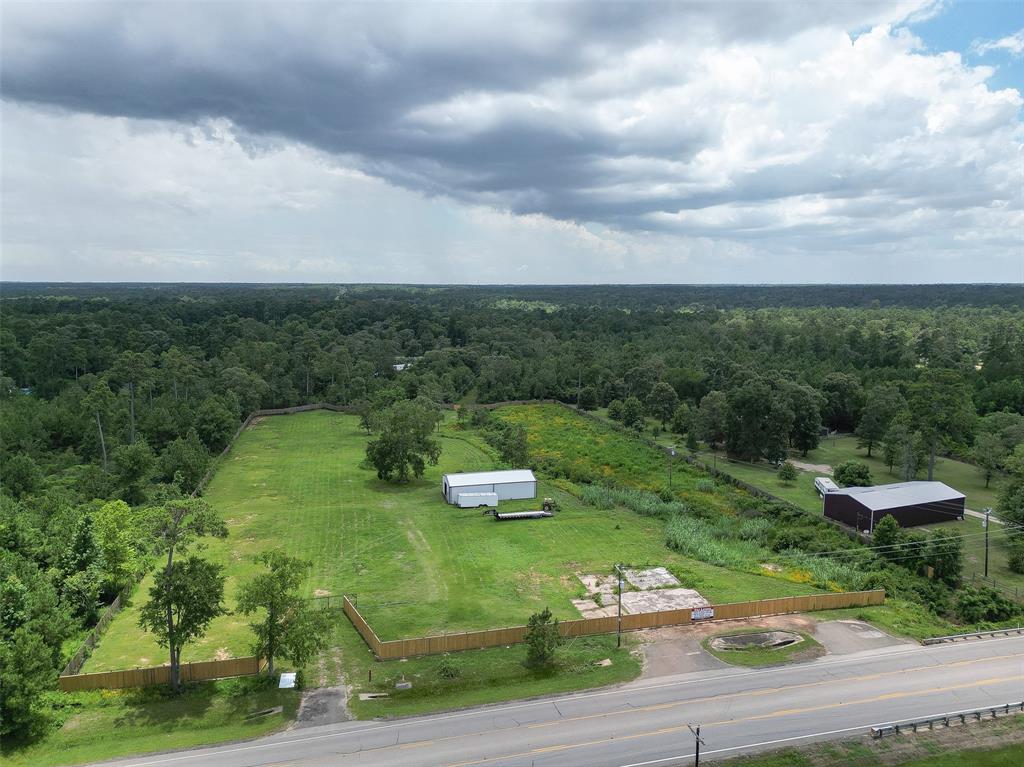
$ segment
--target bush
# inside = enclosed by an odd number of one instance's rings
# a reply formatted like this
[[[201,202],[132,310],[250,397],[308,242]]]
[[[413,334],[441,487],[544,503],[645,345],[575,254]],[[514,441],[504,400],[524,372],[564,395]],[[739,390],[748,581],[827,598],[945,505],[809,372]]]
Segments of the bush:
[[[451,657],[445,654],[438,665],[437,670],[438,676],[443,679],[458,679],[461,675],[461,669]]]
[[[617,421],[621,421],[623,412],[623,402],[618,399],[614,399],[607,405],[607,414],[610,419]]]
[[[872,485],[872,480],[869,468],[866,464],[854,460],[850,460],[834,466],[833,475],[835,480],[841,485],[845,487],[866,487]]]
[[[549,668],[553,666],[555,661],[555,652],[561,641],[558,629],[558,620],[553,618],[549,609],[545,608],[542,612],[533,614],[529,619],[525,639],[527,650],[525,665],[529,668],[538,669]]]
[[[708,493],[714,493],[716,488],[714,480],[707,478],[702,478],[696,482],[696,489],[701,492]]]
[[[782,481],[788,483],[795,482],[798,476],[796,467],[788,461],[784,461],[781,465],[777,473],[778,478]]]
[[[984,621],[1002,621],[1010,618],[1018,612],[1017,606],[994,589],[987,587],[966,587],[959,591],[955,607],[958,618],[965,623],[978,623]]]

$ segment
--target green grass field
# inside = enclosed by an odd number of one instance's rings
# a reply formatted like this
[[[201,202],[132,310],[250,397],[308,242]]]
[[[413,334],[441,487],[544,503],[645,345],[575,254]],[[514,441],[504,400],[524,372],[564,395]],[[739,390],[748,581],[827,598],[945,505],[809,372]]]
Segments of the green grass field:
[[[232,605],[238,584],[254,571],[249,556],[274,545],[314,562],[305,593],[358,595],[358,606],[383,639],[519,624],[546,605],[560,618],[579,617],[570,601],[582,591],[574,573],[609,572],[616,561],[667,566],[684,582],[718,603],[810,592],[806,584],[726,570],[682,557],[665,547],[664,522],[621,509],[599,510],[584,506],[569,492],[571,484],[540,482],[539,495],[556,497],[562,508],[554,519],[502,525],[476,511],[448,507],[439,491],[443,472],[490,468],[496,465],[487,448],[475,435],[443,429],[441,461],[420,480],[397,486],[379,481],[372,470],[361,467],[366,439],[353,416],[319,411],[264,419],[242,435],[209,486],[205,496],[228,522],[229,538],[209,543],[205,555],[226,565],[228,605]],[[657,451],[559,408],[555,415],[540,407],[509,408],[501,415],[531,421],[531,442],[542,438],[547,451],[563,450],[568,459],[609,462],[612,471],[654,483],[662,467]],[[84,670],[95,671],[162,663],[165,654],[137,624],[137,611],[150,583],[145,580],[132,605],[117,616]],[[243,618],[229,614],[216,620],[203,640],[185,648],[184,661],[249,653],[249,630]],[[696,470],[676,471],[680,484],[694,484]],[[508,508],[535,508],[537,500],[508,503]],[[547,432],[532,428],[542,422]]]
[[[42,767],[98,761],[122,755],[161,750],[168,750],[260,736],[278,729],[293,718],[298,707],[300,694],[293,690],[278,690],[264,679],[249,678],[190,685],[180,697],[171,696],[165,688],[99,691],[70,694],[50,694],[45,702],[51,717],[64,723],[62,727],[53,729],[42,739],[29,745],[3,743],[2,763],[11,767]],[[278,706],[283,710],[266,716],[250,717],[255,713]]]

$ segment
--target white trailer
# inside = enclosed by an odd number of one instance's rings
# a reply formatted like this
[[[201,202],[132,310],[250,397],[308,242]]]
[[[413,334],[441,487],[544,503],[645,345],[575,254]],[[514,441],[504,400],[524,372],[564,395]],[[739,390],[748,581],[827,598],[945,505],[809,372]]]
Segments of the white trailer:
[[[815,488],[817,489],[819,496],[823,498],[826,494],[834,492],[840,489],[832,479],[827,477],[817,477],[814,482]]]
[[[444,475],[442,481],[442,493],[449,504],[458,504],[458,495],[468,493],[495,493],[499,500],[532,499],[536,497],[537,489],[536,479],[531,470],[506,470],[500,471],[453,474]]]
[[[498,507],[498,493],[490,492],[462,492],[457,495],[457,505],[461,508]]]

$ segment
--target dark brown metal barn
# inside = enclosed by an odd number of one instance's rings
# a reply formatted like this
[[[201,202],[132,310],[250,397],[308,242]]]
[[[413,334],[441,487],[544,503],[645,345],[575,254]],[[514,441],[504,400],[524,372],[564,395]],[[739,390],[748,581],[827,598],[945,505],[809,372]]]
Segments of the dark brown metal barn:
[[[838,521],[862,531],[872,532],[876,524],[886,515],[892,515],[903,528],[964,518],[965,495],[940,482],[911,481],[880,486],[844,488],[827,493],[823,499],[825,516]]]

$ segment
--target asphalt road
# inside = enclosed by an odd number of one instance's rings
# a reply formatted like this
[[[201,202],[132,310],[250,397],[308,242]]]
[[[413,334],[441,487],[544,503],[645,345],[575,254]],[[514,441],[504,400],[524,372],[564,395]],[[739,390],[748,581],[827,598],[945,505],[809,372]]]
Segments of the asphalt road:
[[[352,722],[293,731],[255,741],[116,762],[134,767],[249,767],[260,765],[307,767],[361,765],[388,767],[522,767],[691,765],[694,743],[687,723],[702,724],[702,760],[818,740],[862,734],[872,725],[1024,700],[1024,636],[927,647],[903,646],[826,659],[800,665],[760,670],[729,669],[655,679],[605,690],[392,721]]]

